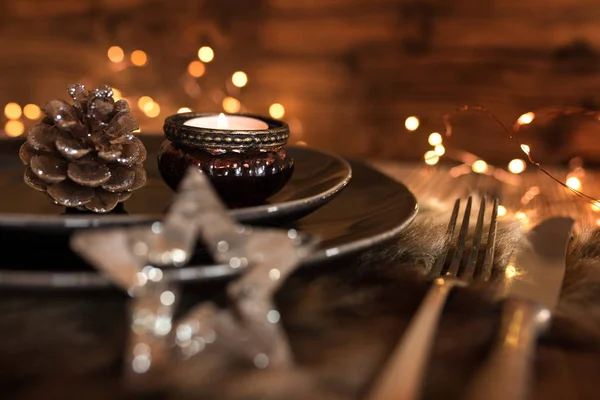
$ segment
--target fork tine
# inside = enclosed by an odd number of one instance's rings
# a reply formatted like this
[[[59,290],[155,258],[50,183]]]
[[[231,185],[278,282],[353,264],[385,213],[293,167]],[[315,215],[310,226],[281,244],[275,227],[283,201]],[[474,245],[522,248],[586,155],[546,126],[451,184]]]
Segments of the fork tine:
[[[483,235],[483,228],[485,213],[486,204],[486,200],[485,196],[483,196],[480,203],[480,206],[471,248],[469,252],[468,260],[464,269],[461,275],[461,278],[470,281],[473,277],[475,268],[475,264],[478,258],[479,250],[482,241]]]
[[[449,268],[446,274],[448,276],[457,276],[458,271],[462,257],[466,247],[466,241],[469,227],[469,223],[472,203],[472,198],[473,197],[469,196],[465,210],[461,227],[457,241],[454,254]]]
[[[460,205],[460,199],[457,199],[454,204],[453,210],[448,225],[446,235],[446,243],[442,252],[442,253],[432,268],[429,275],[432,280],[442,274],[441,273],[447,257],[457,223],[457,221]]]
[[[482,263],[482,267],[479,275],[481,280],[485,281],[490,279],[491,275],[494,258],[495,245],[497,228],[498,206],[499,202],[498,198],[495,198],[493,203],[492,214],[489,230],[487,243],[486,250]]]

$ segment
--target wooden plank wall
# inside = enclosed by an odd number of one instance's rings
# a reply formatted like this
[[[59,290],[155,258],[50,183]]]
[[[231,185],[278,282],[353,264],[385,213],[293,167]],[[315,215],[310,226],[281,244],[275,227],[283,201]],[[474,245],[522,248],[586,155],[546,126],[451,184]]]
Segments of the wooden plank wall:
[[[183,105],[200,110],[219,110],[220,99],[228,93],[242,100],[243,109],[265,115],[271,102],[283,103],[293,130],[293,140],[355,157],[419,158],[428,148],[426,139],[429,132],[442,130],[442,114],[463,104],[484,104],[509,125],[524,112],[550,105],[578,105],[596,109],[600,103],[600,4],[595,0],[249,0],[176,0],[107,0],[101,1],[37,0],[2,0],[0,18],[0,102],[42,103],[51,98],[64,96],[64,87],[70,82],[109,83],[120,89],[133,104],[142,94],[152,95],[161,105],[161,115],[154,120],[138,114],[145,132],[160,132],[163,118]],[[447,146],[473,150],[488,159],[506,159],[516,155],[514,146],[487,117],[460,118],[456,135]],[[120,44],[127,52],[140,47],[149,54],[149,66],[116,71],[106,57],[107,47]],[[194,81],[184,72],[199,46],[206,44],[213,46],[216,56],[204,77]],[[242,69],[249,75],[249,85],[237,92],[224,83],[233,71]],[[575,154],[583,148],[600,157],[598,140],[573,140],[570,152]],[[408,133],[403,127],[406,116],[416,115],[423,121],[418,132]],[[186,95],[185,85],[200,88],[198,96]]]

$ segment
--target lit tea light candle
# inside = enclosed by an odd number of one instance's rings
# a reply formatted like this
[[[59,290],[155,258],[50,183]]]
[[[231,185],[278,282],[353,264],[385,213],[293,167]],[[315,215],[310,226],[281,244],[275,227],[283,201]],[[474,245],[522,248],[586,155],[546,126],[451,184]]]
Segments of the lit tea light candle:
[[[264,204],[265,200],[283,188],[293,174],[295,162],[285,150],[290,133],[288,124],[281,120],[257,115],[230,113],[229,114],[186,112],[174,114],[166,118],[163,127],[165,138],[158,155],[158,168],[165,183],[176,192],[188,168],[200,169],[208,176],[215,189],[225,203],[230,207],[246,207]]]
[[[198,128],[228,130],[246,130],[251,131],[260,130],[264,130],[269,128],[268,124],[259,119],[251,117],[236,115],[226,115],[222,113],[217,116],[212,115],[193,118],[184,122],[184,125]]]

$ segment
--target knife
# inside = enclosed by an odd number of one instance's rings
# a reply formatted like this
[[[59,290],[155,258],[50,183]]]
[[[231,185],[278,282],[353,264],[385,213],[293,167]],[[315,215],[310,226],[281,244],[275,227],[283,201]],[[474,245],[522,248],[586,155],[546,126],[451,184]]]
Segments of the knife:
[[[502,319],[498,340],[488,358],[467,389],[467,400],[523,400],[528,398],[531,366],[537,339],[549,326],[551,314],[559,299],[566,267],[566,252],[574,222],[571,218],[556,217],[543,221],[531,231],[528,237],[528,245],[520,249],[506,268],[505,277],[498,288],[497,299],[504,299]]]

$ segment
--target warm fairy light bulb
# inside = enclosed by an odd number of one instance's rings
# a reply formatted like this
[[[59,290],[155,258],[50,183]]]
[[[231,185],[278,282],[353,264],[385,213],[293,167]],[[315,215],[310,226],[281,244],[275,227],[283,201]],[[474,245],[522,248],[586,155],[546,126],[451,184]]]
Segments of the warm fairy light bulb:
[[[434,165],[438,163],[439,161],[439,156],[434,152],[436,151],[427,151],[424,156],[425,163],[429,165]]]
[[[520,146],[523,152],[528,155],[530,154],[530,147],[528,145],[524,144],[523,144]]]
[[[132,64],[136,66],[144,66],[147,62],[147,55],[144,51],[140,50],[137,50],[133,51],[130,57]]]
[[[241,105],[240,101],[232,97],[225,97],[222,102],[222,106],[224,111],[228,113],[236,113],[240,111]]]
[[[591,206],[591,209],[595,212],[600,212],[600,201],[598,201],[594,202]]]
[[[566,183],[567,187],[568,187],[574,190],[580,190],[582,186],[581,182],[579,178],[573,176],[568,178],[565,183]]]
[[[201,61],[206,63],[211,62],[214,58],[214,52],[212,48],[208,46],[202,46],[198,51],[198,57]]]
[[[524,212],[520,211],[516,213],[515,212],[515,217],[521,221],[522,222],[526,222],[528,218],[526,214]]]
[[[519,174],[523,172],[526,168],[526,162],[521,159],[514,159],[509,162],[508,167],[509,171],[514,174]]]
[[[42,113],[41,114],[41,110],[39,106],[35,104],[28,104],[23,108],[23,112],[26,118],[33,120],[36,120],[40,118]]]
[[[248,80],[247,74],[242,71],[236,71],[232,76],[232,82],[235,86],[240,88],[245,86],[247,84]]]
[[[124,60],[124,52],[122,48],[118,46],[113,46],[108,49],[107,55],[110,61],[114,63],[118,63]]]
[[[197,61],[192,61],[188,66],[188,73],[192,76],[197,78],[203,76],[205,72],[206,69],[204,63],[196,60]]]
[[[12,102],[9,103],[5,105],[4,112],[5,116],[9,119],[16,119],[20,118],[22,114],[22,110],[19,104]]]
[[[515,266],[511,264],[509,264],[505,269],[505,274],[506,278],[513,278],[517,274]]]
[[[226,129],[230,126],[229,125],[226,115],[222,113],[220,113],[217,118],[217,128],[220,129]]]
[[[523,114],[518,118],[517,123],[521,125],[524,125],[529,124],[534,120],[535,116],[536,115],[532,112],[528,112],[528,113]]]
[[[6,135],[13,137],[16,137],[22,135],[24,131],[24,125],[21,121],[15,120],[10,120],[12,121],[8,121],[5,125],[5,131]]]
[[[271,105],[269,109],[269,113],[273,118],[278,119],[282,118],[285,114],[285,109],[282,104],[277,103],[275,103]]]
[[[507,210],[505,206],[501,205],[498,205],[497,214],[500,217],[505,216],[507,214]]]
[[[484,173],[487,171],[488,167],[487,163],[483,160],[476,160],[472,165],[472,170],[477,173]]]
[[[154,102],[150,103],[149,103],[143,108],[144,112],[148,117],[153,118],[157,117],[160,113],[160,107],[158,103]]]
[[[155,102],[154,101],[150,96],[141,96],[138,100],[138,106],[141,110],[145,112],[148,107],[151,107],[151,104]]]
[[[430,134],[428,138],[428,143],[432,146],[436,146],[441,144],[442,142],[442,137],[438,132],[434,132]]]
[[[409,116],[411,117],[406,118],[405,122],[405,126],[407,130],[411,131],[415,131],[419,127],[420,123],[420,121],[417,117],[413,116]]]
[[[193,111],[190,108],[186,107],[182,107],[177,110],[178,115],[180,113],[187,113]]]
[[[445,153],[445,147],[441,144],[434,146],[434,151],[437,156],[443,156]]]

